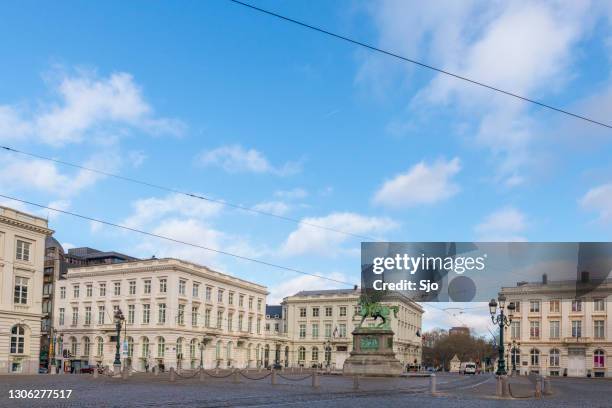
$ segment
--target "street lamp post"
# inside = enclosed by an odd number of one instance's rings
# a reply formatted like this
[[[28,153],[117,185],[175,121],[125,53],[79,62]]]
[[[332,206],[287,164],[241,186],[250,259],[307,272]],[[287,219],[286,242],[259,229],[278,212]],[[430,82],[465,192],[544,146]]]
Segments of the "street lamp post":
[[[498,302],[493,298],[489,303],[489,308],[492,322],[499,326],[500,335],[499,336],[498,354],[499,356],[498,367],[496,374],[501,376],[507,374],[504,355],[504,328],[510,325],[512,321],[512,314],[515,308],[514,303],[510,303],[507,307],[509,313],[509,317],[505,315],[506,301],[506,297],[502,294],[498,295],[499,306],[498,310]]]
[[[114,320],[116,328],[117,337],[116,338],[116,350],[114,364],[114,368],[115,374],[119,374],[121,367],[120,343],[120,337],[122,325],[123,321],[125,320],[122,312],[120,308],[118,308],[114,315]]]

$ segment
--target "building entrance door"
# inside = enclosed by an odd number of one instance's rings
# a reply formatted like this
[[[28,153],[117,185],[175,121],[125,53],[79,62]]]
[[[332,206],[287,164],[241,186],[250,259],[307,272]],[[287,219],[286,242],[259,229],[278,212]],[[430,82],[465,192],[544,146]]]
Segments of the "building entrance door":
[[[575,377],[586,377],[586,363],[585,348],[570,348],[568,351],[568,376]]]

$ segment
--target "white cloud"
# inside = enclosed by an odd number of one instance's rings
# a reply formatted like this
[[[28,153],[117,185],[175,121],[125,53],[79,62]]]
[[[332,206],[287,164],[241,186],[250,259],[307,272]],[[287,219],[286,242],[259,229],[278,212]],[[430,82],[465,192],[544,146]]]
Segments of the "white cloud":
[[[293,295],[302,290],[318,290],[329,289],[346,288],[347,285],[313,276],[307,275],[301,275],[289,278],[278,279],[279,283],[269,287],[270,293],[268,297],[268,304],[280,304],[284,297]],[[332,272],[330,273],[317,273],[317,275],[329,277],[329,278],[341,281],[349,281],[344,274],[337,272]]]
[[[141,228],[166,217],[172,217],[177,216],[191,218],[209,218],[218,215],[223,205],[203,200],[197,199],[176,193],[173,193],[161,198],[152,197],[138,200],[132,203],[133,212],[129,217],[124,220],[123,225],[135,228]]]
[[[301,188],[293,188],[295,189],[287,190],[279,190],[274,193],[275,196],[280,198],[289,199],[302,199],[307,197],[308,193],[305,189]]]
[[[423,330],[427,331],[437,327],[447,329],[458,326],[464,326],[468,327],[478,335],[483,336],[490,337],[490,330],[496,332],[494,327],[491,322],[490,315],[488,311],[488,303],[484,302],[473,302],[466,304],[468,309],[459,308],[456,303],[439,302],[434,304],[424,303],[420,303],[425,311],[423,318]]]
[[[583,208],[594,211],[599,212],[599,221],[605,223],[612,222],[612,183],[611,183],[598,186],[591,189],[581,198],[580,203]]]
[[[396,223],[387,217],[369,217],[353,213],[343,212],[345,213],[333,213],[323,217],[304,218],[296,230],[291,232],[281,249],[282,254],[289,256],[309,253],[333,257],[348,250],[342,248],[341,244],[347,241],[350,237],[345,234],[315,227],[313,225],[322,226],[340,231],[363,235],[384,233],[397,227]]]
[[[450,198],[459,191],[459,186],[452,182],[452,178],[460,171],[461,167],[459,159],[455,158],[449,161],[439,160],[431,165],[421,162],[410,168],[407,172],[396,175],[393,179],[386,181],[383,185],[375,194],[373,202],[380,205],[397,208],[436,203]]]
[[[256,204],[253,208],[259,211],[271,213],[278,215],[283,215],[287,214],[290,210],[291,206],[284,202],[280,201],[268,201]]]
[[[301,167],[300,163],[294,162],[287,162],[281,166],[273,166],[262,153],[254,149],[247,149],[239,145],[228,145],[202,152],[197,158],[197,162],[204,166],[212,166],[219,167],[230,173],[257,173],[261,174],[266,173],[275,174],[281,176],[285,176],[294,174],[300,171]]]
[[[528,221],[525,215],[520,211],[512,207],[506,207],[492,213],[485,217],[483,221],[474,228],[479,241],[504,242],[517,242],[528,241],[523,235],[528,226]]]
[[[35,139],[51,145],[61,146],[70,143],[80,143],[87,135],[91,136],[95,133],[107,133],[115,136],[120,135],[134,128],[155,134],[180,134],[184,129],[184,124],[176,120],[155,116],[153,109],[143,97],[141,88],[136,84],[130,74],[123,72],[115,73],[106,78],[101,78],[91,73],[80,72],[75,75],[61,77],[53,90],[57,96],[57,100],[43,103],[39,109],[33,110],[7,105],[0,105],[0,140]]]

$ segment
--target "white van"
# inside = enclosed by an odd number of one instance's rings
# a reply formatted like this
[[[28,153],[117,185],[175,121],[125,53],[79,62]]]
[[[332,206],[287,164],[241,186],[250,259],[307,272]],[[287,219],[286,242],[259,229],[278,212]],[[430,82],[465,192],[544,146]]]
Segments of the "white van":
[[[461,371],[464,375],[468,374],[475,375],[476,373],[476,364],[473,362],[465,362],[467,363],[462,363]]]

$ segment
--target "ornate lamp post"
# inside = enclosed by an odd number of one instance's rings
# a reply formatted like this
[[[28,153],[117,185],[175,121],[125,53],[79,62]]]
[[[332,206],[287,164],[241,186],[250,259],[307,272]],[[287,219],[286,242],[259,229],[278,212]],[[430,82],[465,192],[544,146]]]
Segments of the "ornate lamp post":
[[[502,294],[498,295],[499,307],[499,314],[497,314],[498,308],[498,302],[493,298],[489,303],[489,308],[492,322],[497,325],[499,325],[499,329],[500,333],[499,338],[498,354],[499,354],[498,368],[495,375],[507,375],[504,354],[504,328],[510,325],[512,320],[512,314],[515,308],[514,304],[510,303],[507,307],[509,313],[509,317],[504,314],[506,306],[506,297]]]
[[[121,366],[120,343],[120,335],[123,322],[125,319],[123,314],[120,308],[118,308],[114,315],[114,324],[115,322],[117,336],[116,337],[116,348],[115,359],[113,365],[114,365],[115,373],[119,373]]]

